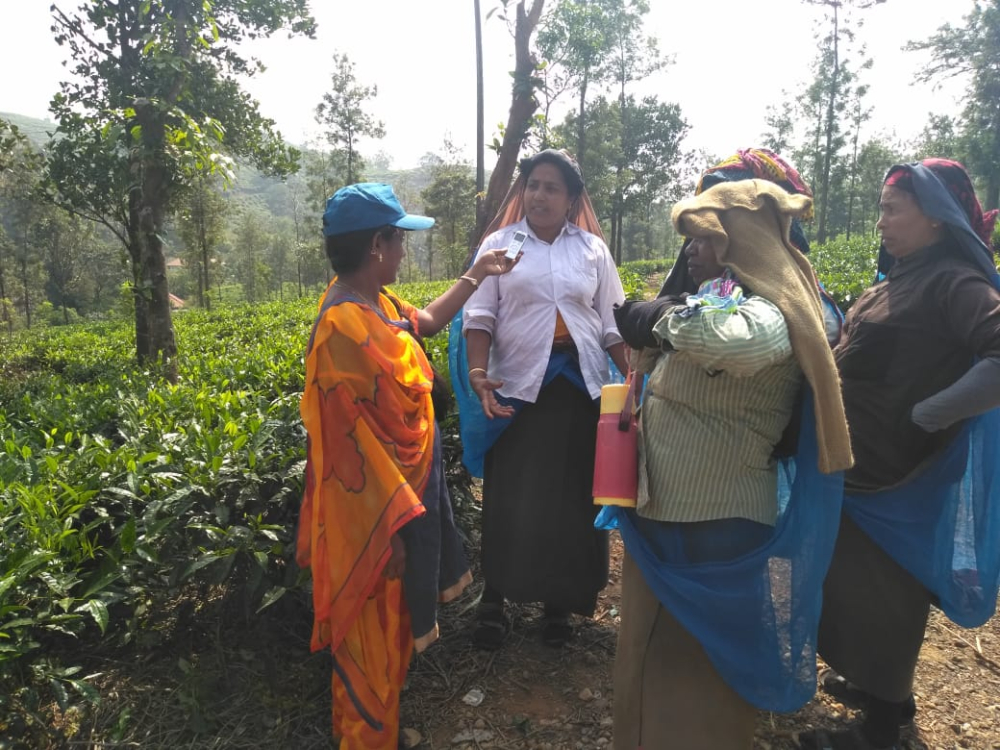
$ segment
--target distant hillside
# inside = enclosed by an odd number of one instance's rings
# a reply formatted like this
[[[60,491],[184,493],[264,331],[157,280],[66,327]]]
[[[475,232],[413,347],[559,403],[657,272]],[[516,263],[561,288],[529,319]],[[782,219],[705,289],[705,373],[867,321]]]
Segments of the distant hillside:
[[[238,171],[238,175],[230,194],[237,201],[246,199],[260,201],[275,216],[292,216],[287,187],[281,179],[265,176],[252,167],[244,165]],[[432,170],[427,165],[411,169],[393,170],[376,165],[364,171],[364,180],[388,182],[395,187],[409,211],[423,210],[420,194],[433,180]],[[0,118],[13,124],[37,146],[45,145],[56,126],[54,122],[13,113],[0,112]],[[303,180],[307,177],[302,172],[291,178]],[[304,151],[309,149],[300,146]]]
[[[14,113],[0,112],[0,118],[9,122],[15,126],[37,146],[40,146],[47,142],[49,138],[48,134],[55,130],[56,124],[52,121],[34,118]]]

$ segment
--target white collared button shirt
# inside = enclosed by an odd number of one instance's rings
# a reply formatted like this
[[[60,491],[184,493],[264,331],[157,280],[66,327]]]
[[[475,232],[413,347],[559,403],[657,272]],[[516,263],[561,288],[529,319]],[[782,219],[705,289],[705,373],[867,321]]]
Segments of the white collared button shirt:
[[[482,242],[478,252],[507,247],[515,231],[522,230],[528,234],[519,263],[509,274],[486,277],[464,307],[463,330],[485,330],[492,338],[488,370],[490,379],[503,381],[501,395],[534,403],[541,388],[554,337],[557,310],[561,314],[579,353],[580,368],[592,398],[599,398],[601,386],[609,380],[607,348],[622,341],[613,317],[613,305],[625,302],[623,288],[610,252],[601,239],[568,222],[552,244],[540,240],[523,220],[497,231]]]

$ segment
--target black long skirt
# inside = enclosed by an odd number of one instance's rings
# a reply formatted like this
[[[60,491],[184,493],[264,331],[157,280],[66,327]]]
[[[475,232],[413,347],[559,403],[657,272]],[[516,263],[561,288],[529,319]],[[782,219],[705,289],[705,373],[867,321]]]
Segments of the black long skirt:
[[[608,582],[608,534],[593,527],[598,508],[592,502],[592,487],[599,404],[560,375],[542,389],[536,402],[524,407],[486,455],[484,465],[482,563],[485,582],[514,602],[542,602],[552,609],[592,616],[599,593]]]
[[[818,651],[825,661],[842,676],[877,698],[892,702],[903,701],[910,695],[916,666],[933,597],[927,589],[862,531],[847,514],[843,513],[833,558],[823,588],[823,607],[818,637]]]

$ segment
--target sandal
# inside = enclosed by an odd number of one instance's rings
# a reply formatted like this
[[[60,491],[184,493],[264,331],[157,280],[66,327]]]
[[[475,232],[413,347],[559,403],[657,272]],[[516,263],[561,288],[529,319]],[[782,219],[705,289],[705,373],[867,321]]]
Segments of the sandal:
[[[818,682],[821,689],[844,705],[854,708],[865,708],[869,695],[828,666],[818,672]],[[915,697],[911,694],[907,700],[900,721],[900,727],[909,726],[913,722],[916,712]]]
[[[830,667],[826,667],[818,672],[818,682],[821,689],[829,695],[835,698],[840,702],[854,708],[863,708],[867,701],[868,694],[853,684]]]
[[[508,632],[508,623],[503,611],[503,603],[480,603],[476,613],[476,626],[472,635],[473,646],[482,650],[495,651],[502,647]]]
[[[563,647],[572,637],[574,633],[574,629],[569,619],[569,615],[545,615],[542,628],[542,640],[545,645],[555,648]]]
[[[903,746],[898,742],[888,746],[878,747],[871,744],[864,736],[860,730],[859,724],[846,729],[840,730],[831,730],[819,728],[799,733],[794,736],[797,747],[801,750],[903,750]]]

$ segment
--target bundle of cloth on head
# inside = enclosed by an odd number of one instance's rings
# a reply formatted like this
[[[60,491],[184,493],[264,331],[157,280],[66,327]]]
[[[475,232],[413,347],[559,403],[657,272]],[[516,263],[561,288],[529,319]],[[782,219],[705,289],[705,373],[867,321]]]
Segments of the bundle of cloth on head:
[[[702,174],[696,187],[696,196],[720,184],[751,179],[765,180],[773,183],[790,194],[812,198],[812,193],[799,174],[787,161],[772,151],[762,148],[739,149],[734,155],[711,167]],[[689,243],[685,241],[675,263],[661,288],[657,298],[667,300],[685,294],[695,293],[697,286],[689,274],[684,251]],[[822,305],[827,340],[832,347],[839,341],[844,317],[836,303],[816,280]],[[800,215],[793,218],[789,228],[789,235],[792,245],[805,255],[811,251],[801,223],[813,217],[812,205]],[[640,368],[647,362],[648,358],[637,360]],[[649,315],[656,315],[657,311],[650,308]],[[662,305],[650,305],[661,310]]]
[[[995,613],[1000,577],[1000,449],[1000,409],[995,409],[967,420],[949,446],[929,464],[897,486],[879,492],[846,495],[845,512],[874,541],[934,595],[941,609],[955,622],[966,627],[979,627]],[[945,225],[952,247],[1000,289],[1000,284],[990,240],[999,211],[983,212],[965,168],[953,160],[934,158],[889,168],[884,184],[912,193],[924,215]],[[878,279],[887,276],[895,260],[881,247]]]
[[[706,170],[700,177],[695,189],[696,196],[721,183],[755,179],[773,182],[790,194],[806,196],[810,199],[814,196],[795,168],[779,155],[765,148],[738,149],[734,154]],[[694,291],[694,284],[688,273],[682,252],[661,289],[660,296]],[[800,216],[793,217],[789,230],[791,243],[804,254],[808,254],[810,249],[801,222],[811,220],[814,214],[811,204]]]
[[[576,161],[564,150],[547,149],[519,161],[519,175],[512,184],[499,210],[482,235],[484,239],[502,228],[520,222],[526,215],[523,196],[528,175],[537,164],[547,161],[558,165],[572,191],[579,190],[579,197],[574,203],[567,218],[569,222],[603,240],[603,233],[586,190],[581,170]],[[463,449],[463,463],[473,476],[482,477],[484,456],[506,427],[510,425],[513,418],[488,418],[483,414],[480,400],[465,378],[452,378],[452,385],[459,410],[460,432]],[[465,338],[463,334],[463,310],[459,310],[449,326],[449,365],[451,374],[468,372],[468,365]],[[573,378],[573,374],[564,367],[572,356],[563,354],[553,358],[543,381],[543,387],[560,374]],[[501,399],[502,403],[513,407],[515,412],[524,405],[520,401]],[[473,261],[475,247],[467,260],[467,265]]]
[[[700,643],[720,677],[747,702],[766,711],[793,711],[808,701],[815,691],[816,637],[820,613],[822,582],[832,554],[843,491],[843,472],[853,461],[834,360],[826,338],[818,287],[810,265],[791,239],[792,221],[809,213],[812,203],[807,195],[790,193],[770,180],[727,181],[676,205],[671,216],[679,233],[708,239],[720,263],[752,292],[776,306],[786,321],[794,356],[807,379],[795,454],[778,462],[778,518],[770,539],[758,548],[731,561],[703,563],[684,557],[686,527],[698,524],[651,524],[633,511],[608,506],[596,520],[601,528],[619,528],[627,551],[660,603]]]

